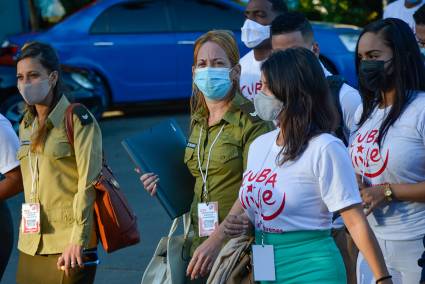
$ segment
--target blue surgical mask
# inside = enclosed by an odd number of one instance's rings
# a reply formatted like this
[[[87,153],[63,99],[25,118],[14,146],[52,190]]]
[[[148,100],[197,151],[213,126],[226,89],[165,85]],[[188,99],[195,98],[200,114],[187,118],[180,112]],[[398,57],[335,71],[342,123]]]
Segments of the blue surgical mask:
[[[195,74],[194,83],[201,92],[202,92],[206,99],[210,100],[219,101],[225,98],[232,86],[232,82],[229,75],[231,69],[227,68],[204,67],[206,68],[199,68],[195,69]]]

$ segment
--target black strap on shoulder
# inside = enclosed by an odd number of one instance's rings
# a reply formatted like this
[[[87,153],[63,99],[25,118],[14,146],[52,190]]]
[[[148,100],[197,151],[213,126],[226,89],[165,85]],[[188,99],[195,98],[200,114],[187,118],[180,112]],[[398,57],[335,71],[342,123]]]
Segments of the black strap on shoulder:
[[[339,124],[335,132],[336,136],[343,141],[346,146],[348,146],[348,142],[345,137],[344,132],[344,125],[343,114],[341,105],[339,97],[339,94],[342,86],[345,82],[345,80],[342,76],[336,75],[331,75],[326,77],[333,101],[337,108],[340,119]]]

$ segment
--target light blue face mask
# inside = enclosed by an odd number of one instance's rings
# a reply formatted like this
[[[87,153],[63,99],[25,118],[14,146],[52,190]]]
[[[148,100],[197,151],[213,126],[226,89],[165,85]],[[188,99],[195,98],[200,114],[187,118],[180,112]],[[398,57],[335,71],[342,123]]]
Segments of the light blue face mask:
[[[194,83],[197,87],[204,95],[206,99],[211,100],[218,101],[223,99],[227,95],[229,91],[232,86],[232,82],[229,76],[231,69],[229,68],[204,67],[206,68],[199,68],[195,69],[195,74]]]

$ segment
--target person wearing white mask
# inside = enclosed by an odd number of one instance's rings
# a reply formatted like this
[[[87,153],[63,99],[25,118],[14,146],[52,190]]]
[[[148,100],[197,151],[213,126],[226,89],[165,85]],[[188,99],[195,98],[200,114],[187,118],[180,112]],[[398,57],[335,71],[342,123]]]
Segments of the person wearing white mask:
[[[326,80],[318,60],[312,52],[304,48],[298,47],[274,52],[262,65],[262,92],[255,97],[254,103],[256,111],[261,118],[267,121],[279,121],[279,128],[259,137],[251,144],[248,155],[248,162],[239,193],[239,200],[255,229],[255,244],[252,250],[254,277],[261,283],[297,283],[346,284],[345,271],[342,259],[330,234],[332,223],[332,212],[340,212],[350,233],[372,268],[378,284],[392,283],[384,262],[382,254],[362,210],[361,200],[354,172],[344,144],[332,134],[337,125],[337,112],[329,92]],[[240,223],[236,218],[225,223],[225,232],[233,228]]]
[[[22,177],[19,165],[19,161],[16,159],[16,155],[19,148],[19,141],[11,124],[4,116],[0,114],[0,222],[2,229],[0,236],[0,283],[13,247],[13,225],[11,215],[5,200],[10,197],[17,194],[23,190],[22,181]]]
[[[302,13],[296,12],[289,12],[284,15],[279,16],[271,23],[271,30],[272,46],[273,50],[283,50],[294,47],[303,47],[312,51],[319,58],[320,51],[318,43],[314,39],[314,35],[312,27],[308,20]],[[357,90],[345,83],[342,77],[332,75],[323,65],[319,60],[331,92],[333,102],[338,110],[339,114],[338,129],[335,131],[337,136],[348,146],[350,131],[354,124],[354,115],[357,109],[361,104],[361,99]],[[342,219],[335,215],[334,218],[332,234],[342,255],[347,272],[347,283],[350,284],[356,283],[356,274],[355,267],[357,256],[357,251],[349,234],[347,234]]]
[[[413,18],[413,15],[420,7],[425,1],[423,0],[397,0],[387,6],[384,10],[383,19],[390,18],[397,18],[402,20],[410,26],[413,31],[415,30],[415,22]]]
[[[270,54],[272,50],[270,39],[270,24],[276,17],[288,11],[287,6],[283,0],[250,0],[247,5],[245,12],[246,19],[241,31],[241,38],[243,43],[252,50],[240,59],[241,70],[240,87],[242,95],[252,101],[257,93],[261,90],[261,72],[260,70],[261,64]]]
[[[194,48],[193,83],[193,94],[191,98],[191,128],[185,152],[184,162],[195,179],[194,196],[190,212],[192,228],[194,236],[188,252],[191,258],[187,271],[188,283],[205,283],[215,260],[227,237],[224,233],[223,226],[225,218],[229,214],[238,215],[244,212],[237,199],[238,192],[247,160],[248,147],[255,138],[271,130],[274,125],[263,121],[256,116],[253,104],[239,94],[239,78],[240,74],[239,53],[236,42],[232,34],[227,31],[214,30],[206,33],[196,40]],[[144,173],[140,178],[146,190],[153,195],[156,193],[157,183],[161,183],[156,173]],[[208,211],[204,210],[206,204],[213,206]],[[209,212],[208,216],[200,212]]]

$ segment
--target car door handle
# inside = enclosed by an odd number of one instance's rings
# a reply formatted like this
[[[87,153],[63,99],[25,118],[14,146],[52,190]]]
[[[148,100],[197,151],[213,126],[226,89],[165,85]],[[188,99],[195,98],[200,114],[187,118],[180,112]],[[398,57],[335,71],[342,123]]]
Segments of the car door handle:
[[[96,46],[112,46],[115,44],[112,42],[94,42],[93,45]]]
[[[182,45],[194,45],[195,41],[185,40],[180,40],[182,41],[178,41],[177,44]]]

